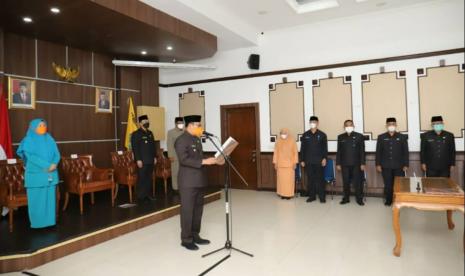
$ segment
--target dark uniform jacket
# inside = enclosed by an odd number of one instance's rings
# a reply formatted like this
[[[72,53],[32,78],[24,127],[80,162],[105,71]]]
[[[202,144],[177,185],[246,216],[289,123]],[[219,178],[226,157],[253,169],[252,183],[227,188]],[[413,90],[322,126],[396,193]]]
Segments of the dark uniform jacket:
[[[455,159],[456,153],[454,136],[451,132],[443,131],[438,135],[435,131],[429,131],[421,135],[421,151],[420,153],[421,163],[426,165],[428,169],[446,169],[451,166],[455,166]]]
[[[395,169],[399,169],[404,167],[408,167],[409,163],[408,139],[406,135],[396,132],[391,136],[387,131],[386,133],[380,134],[377,139],[376,150],[376,165],[384,168]]]
[[[131,134],[131,145],[134,156],[135,161],[141,161],[145,164],[154,164],[154,159],[156,155],[155,141],[154,138],[153,133],[149,130],[146,131],[141,128],[138,129]]]
[[[338,135],[338,139],[336,160],[336,164],[342,166],[357,166],[365,164],[365,153],[364,136],[357,132],[353,132],[349,135],[345,133]]]
[[[322,160],[327,158],[328,151],[327,148],[327,137],[325,133],[319,130],[314,133],[312,133],[310,129],[303,134],[301,138],[300,161],[310,164],[321,164]]]
[[[196,188],[208,186],[207,185],[206,177],[204,169],[202,165],[203,156],[203,152],[201,140],[197,137],[192,135],[186,131],[176,139],[175,144],[175,149],[180,166],[179,168],[178,179],[179,187],[180,189],[187,188]]]

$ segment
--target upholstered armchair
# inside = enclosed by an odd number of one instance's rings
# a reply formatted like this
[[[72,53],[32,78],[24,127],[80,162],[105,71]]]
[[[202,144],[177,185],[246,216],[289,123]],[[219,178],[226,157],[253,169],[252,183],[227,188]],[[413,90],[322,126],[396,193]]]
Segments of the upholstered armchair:
[[[66,210],[69,200],[69,193],[79,195],[80,203],[80,213],[83,214],[83,198],[84,194],[89,193],[91,194],[91,204],[94,204],[94,192],[109,190],[111,191],[111,202],[114,207],[114,193],[115,187],[113,169],[102,169],[95,167],[92,161],[92,155],[73,155],[70,157],[62,157],[61,164],[65,188],[65,202],[62,210]]]
[[[119,151],[117,152],[111,152],[111,158],[114,171],[114,179],[117,184],[119,184],[128,186],[129,194],[129,200],[132,204],[133,200],[133,189],[136,185],[137,181],[137,173],[136,166],[133,155],[132,151]]]
[[[153,179],[153,196],[155,196],[156,179],[158,178],[162,178],[164,182],[164,188],[165,196],[167,193],[167,188],[168,178],[171,177],[171,162],[168,157],[165,156],[161,147],[158,151],[157,158],[157,162],[155,166],[155,171]]]
[[[0,209],[1,211],[1,207],[7,207],[10,209],[9,216],[9,231],[12,232],[13,230],[13,222],[14,210],[19,207],[28,205],[26,191],[24,187],[24,166],[22,160],[16,160],[16,164],[8,164],[6,160],[1,160],[0,163]]]

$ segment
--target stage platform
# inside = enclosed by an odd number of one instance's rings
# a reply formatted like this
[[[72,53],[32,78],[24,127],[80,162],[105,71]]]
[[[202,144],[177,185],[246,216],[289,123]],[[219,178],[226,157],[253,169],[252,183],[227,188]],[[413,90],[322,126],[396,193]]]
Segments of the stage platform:
[[[84,215],[79,214],[79,200],[77,196],[70,195],[70,201],[66,211],[60,211],[56,227],[42,229],[30,229],[27,208],[23,207],[15,211],[14,229],[11,234],[8,229],[8,217],[0,218],[0,273],[27,270],[97,244],[179,214],[179,196],[170,192],[165,196],[161,191],[156,197],[156,202],[145,202],[129,208],[121,208],[117,206],[128,202],[127,188],[120,187],[114,207],[111,207],[110,192],[101,192],[95,193],[95,205],[90,205],[90,195],[85,195],[84,206]],[[221,192],[219,188],[206,188],[205,204],[221,198]]]

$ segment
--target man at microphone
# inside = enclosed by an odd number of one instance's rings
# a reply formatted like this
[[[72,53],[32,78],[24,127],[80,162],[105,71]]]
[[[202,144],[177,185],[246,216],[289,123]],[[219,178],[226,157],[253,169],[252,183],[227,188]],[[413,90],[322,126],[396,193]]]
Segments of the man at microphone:
[[[210,244],[209,240],[203,239],[199,236],[201,225],[201,221],[203,209],[204,189],[207,185],[207,181],[204,166],[216,164],[216,159],[212,157],[204,159],[202,145],[200,138],[204,132],[201,123],[201,115],[184,116],[185,128],[185,132],[177,138],[174,146],[179,164],[178,183],[181,202],[181,245],[189,250],[198,250],[198,245]]]

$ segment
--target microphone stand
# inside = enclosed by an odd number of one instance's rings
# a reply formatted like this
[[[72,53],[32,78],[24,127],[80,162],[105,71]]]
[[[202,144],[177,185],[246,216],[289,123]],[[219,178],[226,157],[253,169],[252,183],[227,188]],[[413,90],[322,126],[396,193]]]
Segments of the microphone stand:
[[[213,140],[210,135],[205,135],[220,153],[223,157],[225,161],[225,168],[224,166],[225,174],[224,184],[225,200],[225,206],[226,228],[226,241],[224,246],[218,249],[212,251],[201,256],[203,258],[213,254],[223,250],[229,250],[228,255],[221,259],[199,275],[199,276],[206,275],[210,271],[220,264],[226,260],[231,257],[231,251],[233,250],[246,255],[253,258],[253,254],[251,254],[236,248],[232,244],[232,220],[230,214],[230,178],[229,176],[231,167],[234,172],[238,175],[242,182],[248,186],[248,184],[232,163],[229,157],[224,152]]]

